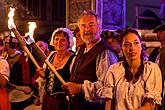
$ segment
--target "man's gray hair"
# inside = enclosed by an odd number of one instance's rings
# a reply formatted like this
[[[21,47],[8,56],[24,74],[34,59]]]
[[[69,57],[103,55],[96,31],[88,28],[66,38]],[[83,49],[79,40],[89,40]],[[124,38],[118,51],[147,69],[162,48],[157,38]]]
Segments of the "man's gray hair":
[[[97,12],[90,10],[84,10],[80,16],[78,18],[78,27],[80,24],[80,19],[84,16],[94,16],[96,19],[98,24],[99,24],[101,30],[102,26],[102,21],[98,14],[95,13]]]

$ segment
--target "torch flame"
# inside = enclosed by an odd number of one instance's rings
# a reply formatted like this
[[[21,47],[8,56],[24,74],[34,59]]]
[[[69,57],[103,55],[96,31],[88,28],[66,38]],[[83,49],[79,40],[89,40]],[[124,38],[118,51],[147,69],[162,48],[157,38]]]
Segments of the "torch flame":
[[[16,27],[14,23],[14,19],[13,19],[15,8],[11,8],[10,6],[10,12],[8,14],[9,19],[8,22],[8,27],[9,29],[16,28]]]
[[[28,22],[29,26],[29,32],[25,34],[25,37],[29,35],[32,40],[34,41],[33,35],[34,33],[34,29],[37,27],[35,22]]]

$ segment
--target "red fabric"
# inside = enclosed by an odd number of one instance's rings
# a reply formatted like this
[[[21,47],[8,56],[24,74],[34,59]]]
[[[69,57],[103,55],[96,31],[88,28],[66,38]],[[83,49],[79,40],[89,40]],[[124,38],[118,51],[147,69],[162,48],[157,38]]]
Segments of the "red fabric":
[[[63,97],[64,96],[57,98],[53,98],[53,96],[49,96],[45,94],[44,97],[42,106],[42,110],[68,110],[68,101],[67,101],[65,96]]]
[[[35,73],[32,79],[32,84],[34,85],[36,80],[39,76],[37,73]]]
[[[35,72],[35,73],[32,78],[32,83],[34,86],[34,84],[36,80],[39,76],[39,73]],[[38,63],[40,67],[42,67],[44,63],[45,62],[39,61]]]
[[[20,64],[22,64],[22,75],[23,83],[28,85],[31,84],[30,75],[29,64],[27,60],[26,62],[26,57],[22,55],[20,55]]]
[[[11,110],[10,103],[9,99],[8,94],[5,88],[0,88],[0,110]]]

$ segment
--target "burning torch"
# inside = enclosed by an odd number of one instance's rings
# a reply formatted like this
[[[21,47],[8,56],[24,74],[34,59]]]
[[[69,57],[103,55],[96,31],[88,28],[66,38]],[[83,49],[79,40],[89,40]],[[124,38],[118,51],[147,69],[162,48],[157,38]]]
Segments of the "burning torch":
[[[10,11],[8,15],[9,18],[8,23],[8,27],[14,34],[18,40],[21,47],[28,55],[30,57],[34,64],[37,68],[38,69],[40,69],[40,67],[30,52],[26,46],[25,40],[19,33],[16,28],[15,23],[14,25],[14,20],[13,18],[15,9],[14,8],[10,8]],[[43,51],[34,43],[34,39],[33,41],[30,37],[27,39],[28,44],[29,42],[30,44],[34,50],[34,52],[38,52],[35,54],[40,55],[41,55],[43,60],[44,60],[45,64],[46,63],[56,76],[61,82],[63,85],[65,82],[63,79],[58,73],[49,61],[45,59],[47,58]],[[32,34],[28,34],[28,35],[32,37]],[[29,33],[33,32],[29,30]],[[31,29],[30,27],[29,29]],[[33,27],[32,29],[34,29]]]
[[[56,76],[60,81],[62,84],[65,84],[65,82],[61,76],[60,76],[56,70],[48,60],[46,55],[45,54],[40,48],[39,46],[38,48],[38,44],[37,46],[34,40],[32,32],[33,33],[34,26],[35,28],[36,26],[34,22],[29,22],[29,33],[28,33],[25,35],[26,39],[25,37],[27,44],[29,44],[31,46],[36,55],[38,55],[38,58],[39,56],[41,60],[47,64],[47,65],[50,69]]]
[[[40,66],[39,65],[34,58],[27,47],[26,48],[26,44],[24,38],[21,36],[16,28],[15,24],[14,23],[14,19],[13,19],[15,8],[10,8],[10,11],[8,15],[9,18],[8,23],[8,27],[14,34],[16,38],[17,38],[21,48],[24,50],[31,59],[34,64],[37,68],[38,69],[40,69]]]

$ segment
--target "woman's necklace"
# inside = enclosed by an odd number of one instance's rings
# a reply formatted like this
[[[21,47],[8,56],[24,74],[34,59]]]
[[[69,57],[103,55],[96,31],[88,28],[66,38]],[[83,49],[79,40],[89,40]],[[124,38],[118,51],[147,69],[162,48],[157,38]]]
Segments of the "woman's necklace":
[[[66,56],[67,56],[68,52],[67,52],[63,55],[58,55],[56,53],[57,57],[56,57],[59,62],[61,63]]]

